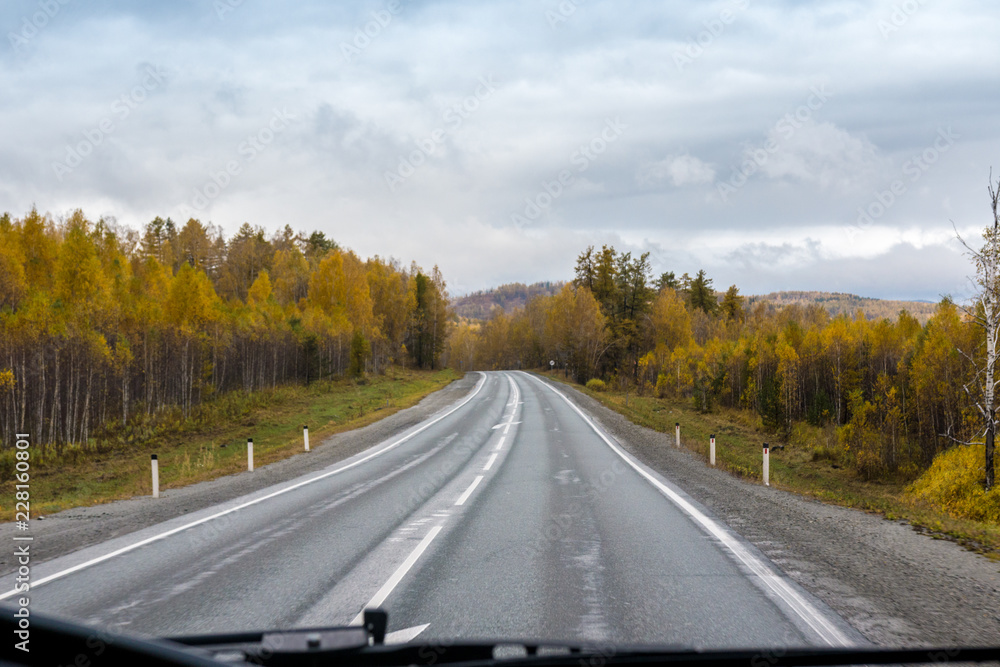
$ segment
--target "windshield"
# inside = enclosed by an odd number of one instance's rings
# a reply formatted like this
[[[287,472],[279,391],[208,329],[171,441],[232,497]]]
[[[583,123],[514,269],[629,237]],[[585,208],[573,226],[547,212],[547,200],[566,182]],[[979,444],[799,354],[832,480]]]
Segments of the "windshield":
[[[328,2],[16,0],[1,8],[0,83],[0,478],[3,482],[3,600],[30,641],[31,613],[83,622],[101,643],[125,635],[162,637],[361,624],[365,608],[389,612],[388,642],[534,639],[589,643],[613,653],[628,645],[730,648],[987,645],[1000,639],[1000,498],[994,484],[995,359],[1000,297],[997,191],[1000,187],[1000,10],[990,2],[714,2]]]

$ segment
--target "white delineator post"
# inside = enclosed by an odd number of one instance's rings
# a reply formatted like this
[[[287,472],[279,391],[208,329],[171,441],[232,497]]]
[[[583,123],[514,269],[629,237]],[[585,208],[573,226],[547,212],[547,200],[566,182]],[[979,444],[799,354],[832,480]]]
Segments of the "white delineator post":
[[[679,422],[675,422],[675,443],[677,448],[680,448],[681,444],[680,435],[680,426]]]
[[[715,436],[713,433],[710,437],[710,465],[714,467],[715,466],[716,452],[715,440]]]
[[[158,456],[152,453],[151,458],[152,484],[152,498],[159,498],[159,488],[158,465]]]
[[[768,443],[763,443],[763,482],[765,486],[769,486],[769,447]]]
[[[254,471],[253,443],[252,438],[248,438],[247,444],[248,464],[248,471]]]
[[[310,451],[309,438],[308,425],[303,425],[304,448],[306,452]]]

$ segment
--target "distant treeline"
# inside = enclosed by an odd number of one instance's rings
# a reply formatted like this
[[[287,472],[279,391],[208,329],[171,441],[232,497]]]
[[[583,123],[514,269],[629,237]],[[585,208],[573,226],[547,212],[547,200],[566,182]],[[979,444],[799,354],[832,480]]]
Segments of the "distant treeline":
[[[520,283],[510,283],[492,289],[474,292],[467,295],[455,298],[452,303],[452,310],[457,317],[462,318],[483,320],[491,318],[499,311],[512,311],[524,307],[529,299],[539,296],[552,296],[565,284],[561,282],[540,282],[527,285]]]
[[[895,319],[901,310],[905,310],[924,324],[936,311],[936,303],[917,301],[896,301],[862,297],[852,294],[809,291],[784,291],[762,295],[747,296],[747,306],[752,307],[761,302],[766,302],[772,307],[777,308],[793,305],[807,306],[811,303],[817,303],[827,310],[832,316],[843,314],[853,317],[861,310],[869,319]]]
[[[694,278],[665,273],[653,281],[646,254],[636,258],[606,246],[599,251],[589,247],[578,259],[575,279],[554,296],[533,298],[517,313],[499,313],[489,322],[461,324],[450,339],[451,363],[467,368],[527,368],[547,366],[551,360],[581,382],[596,376],[620,387],[688,400],[703,411],[719,405],[752,410],[780,436],[788,437],[795,419],[837,427],[839,443],[860,474],[869,479],[888,474],[916,474],[956,438],[968,440],[973,436],[975,409],[962,386],[974,375],[966,354],[977,354],[982,345],[980,330],[970,324],[955,305],[945,298],[924,325],[905,310],[889,318],[870,320],[861,313],[835,316],[818,304],[777,308],[760,301],[749,308],[735,285],[719,296],[702,270]]]
[[[11,446],[14,432],[30,432],[38,444],[87,443],[100,428],[106,431],[167,408],[176,408],[184,418],[204,400],[234,389],[248,391],[351,373],[379,372],[395,362],[430,369],[440,365],[448,328],[448,300],[444,280],[436,267],[428,273],[376,257],[364,261],[316,231],[306,237],[287,226],[272,237],[246,223],[227,241],[219,230],[192,218],[181,227],[157,217],[141,231],[122,228],[107,220],[89,221],[80,210],[58,222],[33,210],[22,218],[0,216],[0,436],[3,446]]]

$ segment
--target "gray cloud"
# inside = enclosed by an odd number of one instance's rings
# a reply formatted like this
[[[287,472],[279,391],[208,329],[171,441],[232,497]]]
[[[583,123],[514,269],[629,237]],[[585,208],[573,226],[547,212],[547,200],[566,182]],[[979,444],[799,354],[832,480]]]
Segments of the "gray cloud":
[[[730,258],[742,265],[736,272],[717,265],[713,267],[720,275],[719,285],[737,282],[744,293],[763,293],[782,290],[813,290],[845,292],[872,297],[937,301],[945,295],[960,300],[971,295],[966,277],[969,271],[965,260],[955,247],[941,245],[918,248],[908,243],[896,244],[873,260],[861,258],[823,256],[820,247],[814,242],[803,246],[786,245],[748,248]],[[728,276],[740,276],[738,281]]]
[[[213,1],[66,3],[16,49],[13,43],[41,6],[30,0],[4,3],[0,18],[6,40],[0,49],[0,124],[0,208],[19,215],[35,204],[58,215],[78,206],[138,228],[155,216],[190,212],[193,195],[235,159],[242,170],[197,213],[232,233],[241,222],[321,230],[364,254],[391,255],[441,267],[454,285],[474,290],[505,281],[567,278],[578,250],[590,243],[613,242],[627,249],[655,249],[656,270],[705,268],[747,292],[784,288],[841,289],[848,283],[870,295],[937,297],[971,269],[946,245],[950,218],[965,229],[984,225],[984,184],[991,163],[1000,168],[1000,74],[1000,11],[993,3],[962,0],[944,6],[926,3],[890,31],[893,1],[751,2],[705,44],[696,58],[679,70],[673,59],[736,2],[685,4],[586,2],[554,26],[547,16],[559,3],[407,1],[386,21],[387,2],[265,4],[225,0],[233,10],[220,12]],[[517,229],[510,219],[566,170],[573,176],[528,228]],[[275,109],[286,109],[298,118],[248,161],[239,147],[266,126]],[[53,169],[107,118],[115,125],[62,180]],[[597,137],[608,118],[619,118],[628,128],[581,169],[576,156]],[[777,146],[726,202],[716,193],[770,139]],[[438,131],[444,132],[400,187],[390,190],[385,177]],[[114,105],[133,91],[151,65],[167,73],[125,117]],[[481,77],[494,77],[496,90],[454,124],[444,115],[475,95]],[[778,123],[807,104],[817,85],[830,92],[790,134]],[[948,126],[959,137],[931,163],[912,169]],[[906,187],[868,223],[862,217],[897,180]],[[367,42],[350,61],[343,54],[367,28]]]

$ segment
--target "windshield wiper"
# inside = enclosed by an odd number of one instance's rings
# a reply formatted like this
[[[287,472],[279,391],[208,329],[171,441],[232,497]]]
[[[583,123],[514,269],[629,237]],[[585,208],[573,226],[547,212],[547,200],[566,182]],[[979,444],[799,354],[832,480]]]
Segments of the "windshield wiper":
[[[112,640],[95,642],[95,630],[86,626],[31,614],[31,653],[16,651],[8,641],[0,652],[0,658],[18,664],[81,664],[81,656],[93,664],[95,659],[112,664],[134,663],[149,667],[164,665],[210,665],[246,663],[269,666],[337,665],[364,667],[380,667],[448,665],[452,667],[497,665],[534,667],[540,665],[575,667],[668,664],[674,667],[767,667],[863,665],[1000,662],[1000,647],[893,649],[865,648],[831,648],[702,650],[671,646],[615,646],[545,641],[513,641],[413,642],[397,645],[384,645],[388,619],[384,610],[366,610],[363,625],[322,628],[198,635],[149,640],[118,635]],[[0,615],[7,630],[17,629],[12,612]]]
[[[364,625],[322,629],[308,629],[274,633],[259,632],[234,635],[209,635],[171,638],[175,642],[217,650],[242,646],[246,656],[256,664],[285,665],[339,664],[379,667],[407,665],[484,665],[500,663],[504,665],[563,665],[578,667],[590,664],[613,665],[669,664],[678,667],[714,665],[734,667],[821,667],[837,665],[856,665],[923,664],[949,662],[974,663],[1000,661],[1000,647],[968,648],[879,649],[873,648],[822,648],[734,650],[698,650],[682,647],[647,646],[615,647],[543,641],[416,642],[395,646],[383,645],[389,618],[383,610],[367,610],[364,615]]]

